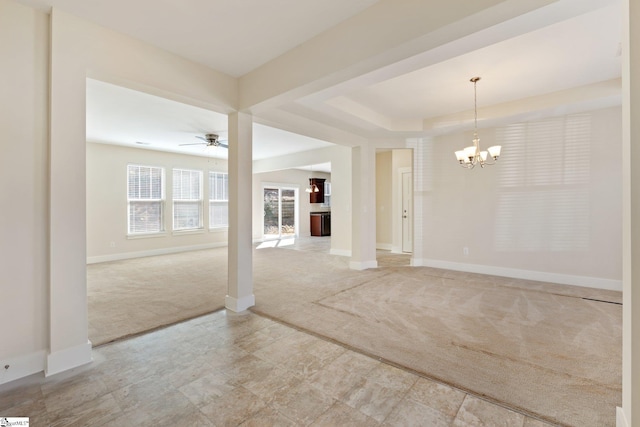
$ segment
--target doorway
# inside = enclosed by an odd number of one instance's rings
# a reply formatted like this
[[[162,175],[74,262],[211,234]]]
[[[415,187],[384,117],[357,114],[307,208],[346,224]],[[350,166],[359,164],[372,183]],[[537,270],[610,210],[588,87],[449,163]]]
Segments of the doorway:
[[[298,189],[296,188],[272,185],[263,186],[264,215],[263,230],[263,240],[269,240],[295,237],[298,233]]]

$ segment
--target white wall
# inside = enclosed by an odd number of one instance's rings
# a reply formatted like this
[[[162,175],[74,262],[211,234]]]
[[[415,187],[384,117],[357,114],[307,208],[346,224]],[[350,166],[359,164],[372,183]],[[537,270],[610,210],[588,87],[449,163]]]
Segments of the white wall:
[[[98,262],[186,250],[227,245],[227,228],[208,230],[208,171],[227,172],[227,160],[194,156],[103,144],[87,143],[87,258],[89,262]],[[164,218],[165,232],[158,236],[129,238],[127,234],[127,167],[128,163],[163,167],[165,171],[165,205]],[[200,231],[172,232],[172,210],[171,197],[173,168],[183,168],[203,171],[203,193],[204,197],[203,210],[204,229]]]
[[[471,142],[471,134],[446,135],[420,144],[415,151],[415,169],[421,171],[414,180],[416,198],[422,200],[421,218],[416,218],[422,230],[422,259],[415,263],[514,276],[523,275],[530,278],[601,287],[621,289],[621,217],[621,108],[611,108],[592,112],[494,129],[480,129],[479,134],[483,145],[503,144],[503,155],[496,165],[482,169],[467,170],[460,168],[454,160],[453,151]],[[465,247],[470,251],[467,257],[462,253]]]
[[[11,367],[0,371],[0,384],[41,370],[53,374],[91,361],[91,348],[88,338],[86,299],[86,190],[85,89],[88,76],[222,112],[234,110],[237,94],[237,80],[159,49],[54,9],[51,16],[9,0],[0,0],[0,38],[9,42],[0,44],[0,65],[3,77],[0,83],[0,127],[2,174],[2,195],[22,210],[3,210],[0,231],[3,279],[0,284],[3,314],[16,321],[0,323],[0,365]]]
[[[10,365],[9,369],[0,368],[0,383],[41,370],[48,345],[48,256],[48,115],[47,102],[49,24],[48,15],[8,0],[0,0],[0,64],[1,73],[0,86],[0,173],[2,177],[0,188],[3,208],[0,212],[0,302],[3,319],[0,324],[0,366]]]
[[[352,211],[352,172],[351,168],[352,154],[352,150],[350,147],[336,146],[331,149],[331,161],[332,169],[331,173],[332,191],[331,201],[332,221],[331,253],[337,255],[350,256],[352,249],[351,213]]]

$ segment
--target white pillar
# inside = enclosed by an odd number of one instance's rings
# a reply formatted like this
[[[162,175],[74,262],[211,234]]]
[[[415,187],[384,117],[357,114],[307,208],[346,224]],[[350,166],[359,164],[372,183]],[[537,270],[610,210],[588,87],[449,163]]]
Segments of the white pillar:
[[[245,113],[238,112],[228,115],[228,138],[229,152],[228,161],[229,183],[229,221],[228,244],[228,291],[225,304],[227,309],[237,312],[243,311],[256,304],[253,292],[252,257],[252,115]]]
[[[352,257],[349,265],[351,269],[361,270],[377,267],[376,252],[376,199],[375,190],[376,186],[375,173],[375,148],[366,144],[352,149],[352,198],[353,202],[352,219]]]
[[[51,19],[50,108],[50,290],[49,294],[50,302],[49,314],[50,320],[50,351],[47,357],[45,374],[50,375],[67,370],[91,361],[91,344],[88,339],[87,293],[86,282],[86,132],[85,128],[86,108],[86,77],[85,65],[76,58],[81,57],[76,50],[76,35],[61,29],[54,9]]]
[[[640,166],[640,78],[638,74],[640,70],[640,6],[636,1],[624,0],[622,9],[623,31],[623,68],[622,66],[623,94],[623,360],[622,385],[623,391],[622,407],[617,410],[617,427],[629,427],[633,425],[640,425],[640,310],[634,308],[640,307]]]

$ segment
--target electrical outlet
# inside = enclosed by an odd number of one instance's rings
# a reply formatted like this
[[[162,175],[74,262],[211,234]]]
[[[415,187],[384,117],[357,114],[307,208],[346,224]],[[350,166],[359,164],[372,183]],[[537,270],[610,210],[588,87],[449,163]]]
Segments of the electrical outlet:
[[[469,248],[467,247],[463,247],[463,254],[464,256],[468,256],[469,254]]]
[[[115,242],[113,241],[110,242],[110,247],[112,248],[116,246]]]

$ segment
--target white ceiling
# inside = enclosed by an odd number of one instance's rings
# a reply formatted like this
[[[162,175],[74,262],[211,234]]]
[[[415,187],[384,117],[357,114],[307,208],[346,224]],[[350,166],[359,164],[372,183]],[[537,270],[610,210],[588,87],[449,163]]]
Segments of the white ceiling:
[[[241,76],[344,20],[360,12],[378,0],[189,0],[179,1],[157,0],[120,0],[98,1],[76,0],[22,0],[20,2],[48,11],[52,6],[136,38],[233,76]]]
[[[469,128],[473,115],[473,87],[469,80],[472,76],[481,76],[478,86],[479,126],[494,125],[500,121],[527,118],[527,114],[552,114],[620,104],[621,49],[621,0],[557,0],[545,7],[450,43],[442,48],[420,54],[288,102],[271,111],[253,113],[256,121],[298,131],[313,123],[366,138],[406,138]],[[53,6],[130,35],[233,76],[241,76],[378,2],[371,0],[192,0],[181,2],[150,0],[95,2],[83,0],[18,0],[24,3],[46,9]],[[195,136],[213,132],[226,136],[226,116],[96,81],[88,80],[87,131],[89,140],[108,143],[134,144],[138,141],[150,143],[149,148],[200,153],[201,146],[180,147],[180,144],[196,142]],[[324,142],[256,123],[254,127],[254,159],[327,146]],[[523,100],[534,97],[542,107],[534,112],[521,108]],[[283,117],[289,122],[280,126],[274,122]]]
[[[221,158],[227,158],[227,149],[220,147],[205,147],[204,142],[194,137],[212,133],[218,134],[221,141],[227,139],[227,116],[219,113],[99,81],[87,78],[87,140],[93,142],[129,146],[164,151]],[[331,143],[255,123],[253,127],[253,159],[256,160],[330,146]],[[180,145],[202,143],[204,145]]]
[[[620,61],[617,53],[620,40],[619,23],[620,8],[615,4],[610,6],[484,47],[479,49],[379,83],[362,87],[347,94],[352,101],[367,106],[374,106],[376,112],[387,117],[406,119],[420,119],[455,113],[469,108],[473,101],[473,87],[469,80],[473,76],[481,76],[482,80],[478,84],[478,106],[505,102],[541,94],[554,92],[577,86],[582,86],[619,77],[621,72]],[[607,31],[595,30],[607,27]]]

